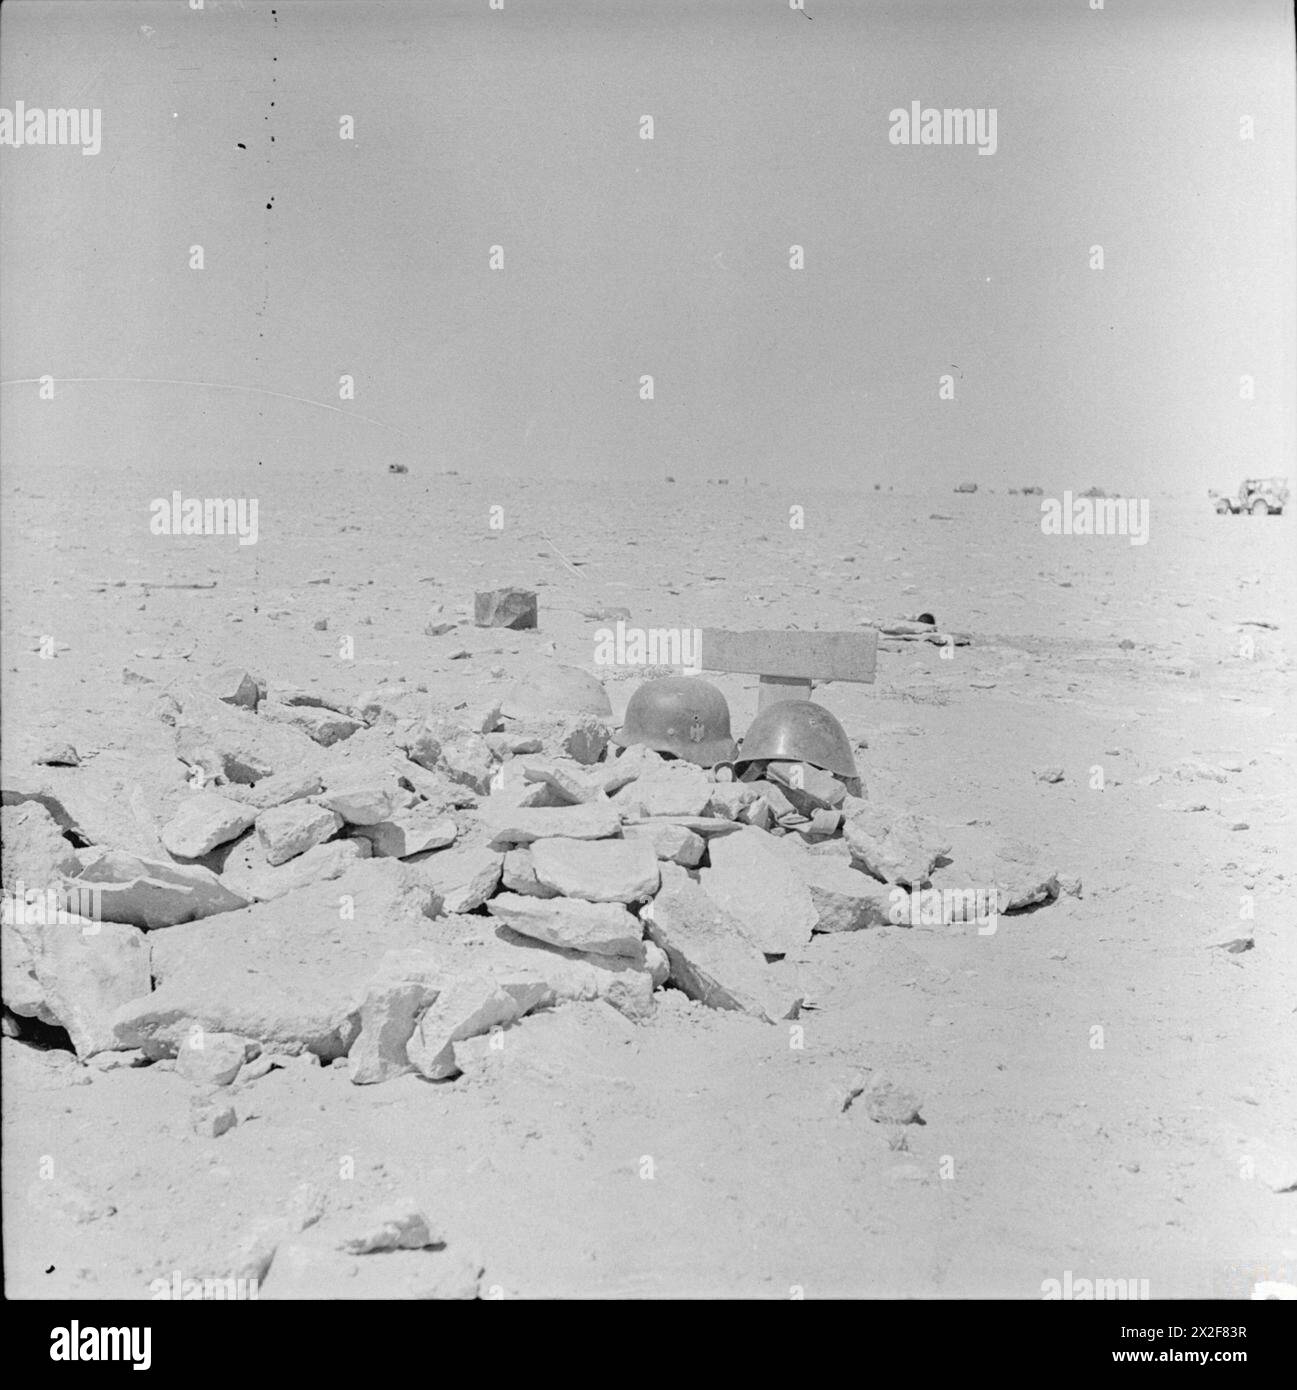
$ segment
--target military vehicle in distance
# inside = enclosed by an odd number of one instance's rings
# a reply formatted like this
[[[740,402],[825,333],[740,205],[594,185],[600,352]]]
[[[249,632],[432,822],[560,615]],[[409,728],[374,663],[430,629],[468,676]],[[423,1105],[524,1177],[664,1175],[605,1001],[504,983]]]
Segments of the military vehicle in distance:
[[[1271,477],[1245,480],[1240,487],[1237,499],[1223,496],[1213,491],[1208,492],[1215,502],[1215,510],[1220,514],[1248,514],[1255,515],[1282,514],[1289,497],[1288,477]]]

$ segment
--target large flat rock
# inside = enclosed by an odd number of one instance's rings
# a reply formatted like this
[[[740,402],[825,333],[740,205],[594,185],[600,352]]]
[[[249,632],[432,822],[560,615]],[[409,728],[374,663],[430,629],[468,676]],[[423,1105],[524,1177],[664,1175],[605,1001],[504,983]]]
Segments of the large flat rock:
[[[744,931],[766,954],[787,954],[807,944],[818,919],[809,890],[768,834],[754,827],[744,827],[733,833],[709,841],[711,868],[702,871],[701,883],[715,903],[741,923]]]
[[[178,926],[158,935],[152,966],[159,985],[152,995],[120,1009],[113,1024],[119,1048],[145,1047],[155,1055],[172,1055],[192,1027],[236,1034],[261,1043],[266,1050],[311,1051],[326,1059],[346,1054],[358,1026],[359,999],[387,951],[428,944],[435,934],[427,916],[438,906],[434,892],[412,870],[396,861],[363,861],[335,881],[317,883],[235,913]]]
[[[206,867],[149,859],[118,850],[102,850],[81,867],[70,887],[85,885],[93,890],[99,917],[106,921],[124,923],[145,929],[166,927],[246,907],[251,895],[241,894]]]
[[[745,931],[741,923],[720,908],[684,870],[675,865],[663,865],[661,892],[642,912],[651,941],[665,952],[670,966],[670,980],[687,995],[712,1008],[744,1012],[771,1022],[787,1016],[794,1009],[796,1000],[781,997],[780,987],[767,968],[764,954]]]
[[[542,839],[559,837],[591,840],[619,836],[622,819],[617,808],[609,802],[596,802],[580,805],[535,808],[500,805],[489,797],[482,807],[482,818],[493,848],[507,849]]]
[[[117,1008],[148,993],[150,986],[150,948],[143,931],[128,925],[74,918],[40,927],[34,954],[35,975],[41,987],[48,1012],[66,1029],[80,1058],[120,1048],[113,1026]]]
[[[634,903],[650,899],[659,887],[658,859],[652,844],[642,841],[620,839],[588,840],[554,838],[534,841],[531,847],[533,868],[539,882],[553,888],[564,897],[584,900],[591,903]]]
[[[250,900],[264,901],[277,898],[315,882],[336,879],[357,861],[371,857],[370,841],[362,838],[338,839],[318,845],[281,865],[271,865],[257,835],[246,836],[232,848],[225,860],[220,877],[226,886]]]
[[[623,957],[643,965],[642,924],[618,902],[597,903],[565,898],[544,898],[506,893],[491,899],[487,906],[492,915],[520,934],[553,946],[603,956]]]

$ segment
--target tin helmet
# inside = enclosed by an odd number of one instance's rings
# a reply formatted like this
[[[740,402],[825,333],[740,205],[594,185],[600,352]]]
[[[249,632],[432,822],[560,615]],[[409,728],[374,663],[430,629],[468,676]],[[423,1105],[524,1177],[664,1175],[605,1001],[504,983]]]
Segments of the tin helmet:
[[[775,759],[804,762],[845,779],[858,779],[858,774],[850,740],[839,721],[823,706],[808,700],[783,700],[770,705],[759,712],[749,727],[735,761],[735,775],[741,775],[744,767],[752,762]]]

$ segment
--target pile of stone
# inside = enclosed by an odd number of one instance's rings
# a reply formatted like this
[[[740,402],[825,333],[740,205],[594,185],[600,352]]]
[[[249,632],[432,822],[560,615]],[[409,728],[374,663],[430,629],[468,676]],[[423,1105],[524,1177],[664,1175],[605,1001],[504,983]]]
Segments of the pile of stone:
[[[172,742],[183,787],[153,824],[139,805],[129,843],[112,843],[114,821],[90,795],[87,766],[60,768],[58,785],[6,791],[3,813],[5,1030],[21,1032],[25,1019],[65,1029],[80,1057],[100,1067],[167,1061],[208,1091],[249,1083],[276,1066],[344,1064],[358,1085],[411,1073],[439,1082],[460,1074],[456,1045],[568,1000],[601,1000],[636,1021],[653,1013],[656,991],[672,986],[705,1005],[774,1021],[796,1016],[801,1002],[769,962],[802,951],[814,933],[854,931],[911,918],[896,906],[949,862],[942,834],[921,816],[885,813],[818,770],[770,764],[750,783],[639,747],[610,748],[611,707],[597,680],[562,666],[519,686],[502,702],[430,708],[427,694],[401,681],[354,697],[270,685],[242,671],[221,672],[207,687],[163,695],[154,711]],[[1043,902],[1059,892],[1056,875],[1037,873],[1030,854],[1004,860],[1005,908]],[[218,1102],[195,1119],[215,1135],[235,1120]]]

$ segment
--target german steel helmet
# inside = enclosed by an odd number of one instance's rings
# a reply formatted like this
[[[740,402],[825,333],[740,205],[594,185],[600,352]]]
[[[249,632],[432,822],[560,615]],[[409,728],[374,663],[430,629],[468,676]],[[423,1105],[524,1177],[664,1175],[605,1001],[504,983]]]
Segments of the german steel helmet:
[[[823,706],[809,700],[785,700],[769,705],[757,714],[748,729],[735,762],[735,771],[738,776],[746,764],[763,760],[785,760],[803,762],[831,773],[841,778],[857,779],[858,775],[849,738],[839,721]]]
[[[706,768],[733,759],[737,746],[731,735],[728,704],[721,691],[708,682],[696,677],[667,677],[642,683],[632,695],[628,703],[622,728],[613,736],[613,741],[623,748],[639,744],[661,752],[667,752]]]

